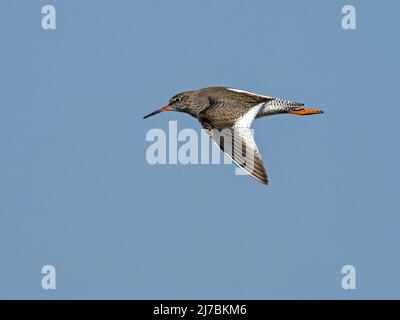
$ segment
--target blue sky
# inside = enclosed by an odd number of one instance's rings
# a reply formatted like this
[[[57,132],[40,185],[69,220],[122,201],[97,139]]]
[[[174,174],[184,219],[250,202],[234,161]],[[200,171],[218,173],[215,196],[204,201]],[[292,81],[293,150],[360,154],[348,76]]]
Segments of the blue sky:
[[[0,32],[2,43],[0,66],[0,253],[0,298],[71,299],[99,298],[120,299],[323,299],[400,298],[399,215],[399,152],[398,148],[399,90],[398,2],[350,1],[145,1],[0,1]],[[150,143],[144,139],[148,130],[155,128],[168,130],[168,120],[176,120],[179,128],[201,129],[196,120],[184,114],[166,113],[144,120],[142,116],[166,104],[175,93],[215,85],[228,86],[301,102],[324,109],[325,115],[308,117],[286,116],[264,118],[254,123],[256,140],[269,174],[270,185],[266,187],[245,176],[236,176],[232,165],[148,165],[145,155]],[[40,268],[48,264],[55,265],[57,273],[57,290],[42,290]],[[343,30],[341,26],[341,7],[352,3],[357,11],[357,30]],[[57,9],[57,30],[41,29],[41,7],[48,3]],[[357,290],[343,290],[341,268],[348,264],[354,265],[357,272]]]

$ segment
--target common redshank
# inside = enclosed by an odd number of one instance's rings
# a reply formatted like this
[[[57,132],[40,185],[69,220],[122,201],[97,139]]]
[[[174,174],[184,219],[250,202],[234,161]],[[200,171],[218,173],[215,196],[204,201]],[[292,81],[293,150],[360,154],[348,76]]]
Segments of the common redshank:
[[[165,111],[175,111],[187,113],[192,116],[198,119],[203,127],[211,138],[232,161],[250,175],[263,184],[268,184],[268,178],[258,149],[251,132],[250,127],[254,119],[266,116],[280,114],[310,115],[315,114],[323,114],[322,110],[305,108],[304,104],[267,96],[260,95],[247,91],[224,87],[209,87],[202,89],[184,92],[178,94],[172,97],[167,105],[143,117],[146,118]]]

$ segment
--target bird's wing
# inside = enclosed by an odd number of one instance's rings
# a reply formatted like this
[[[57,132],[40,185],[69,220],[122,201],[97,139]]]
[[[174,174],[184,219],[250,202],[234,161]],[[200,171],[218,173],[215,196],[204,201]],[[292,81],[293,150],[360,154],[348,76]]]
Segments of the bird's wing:
[[[215,101],[210,107],[199,114],[199,119],[203,127],[209,135],[225,154],[238,166],[258,181],[264,184],[268,184],[268,179],[264,165],[250,129],[252,123],[258,112],[263,105],[263,103],[250,107],[240,106],[237,101],[223,100],[225,101]]]

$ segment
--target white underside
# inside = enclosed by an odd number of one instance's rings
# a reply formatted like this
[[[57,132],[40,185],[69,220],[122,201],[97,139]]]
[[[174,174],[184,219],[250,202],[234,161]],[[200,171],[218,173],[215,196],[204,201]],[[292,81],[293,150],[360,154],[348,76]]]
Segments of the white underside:
[[[238,119],[237,119],[235,123],[234,128],[250,128],[251,125],[255,118],[262,108],[264,108],[265,104],[266,103],[260,103],[252,108],[246,113]]]

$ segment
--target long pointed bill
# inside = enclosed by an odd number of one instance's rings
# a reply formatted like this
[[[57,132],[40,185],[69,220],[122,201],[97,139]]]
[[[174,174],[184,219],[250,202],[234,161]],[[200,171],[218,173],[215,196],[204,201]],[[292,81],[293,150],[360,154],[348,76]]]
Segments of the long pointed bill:
[[[167,105],[168,106],[165,106],[143,117],[143,119],[144,119],[157,114],[165,111],[171,111],[175,109],[173,108],[172,107]]]
[[[322,110],[308,109],[304,109],[302,110],[292,111],[288,111],[289,114],[304,115],[321,114],[325,112]]]

